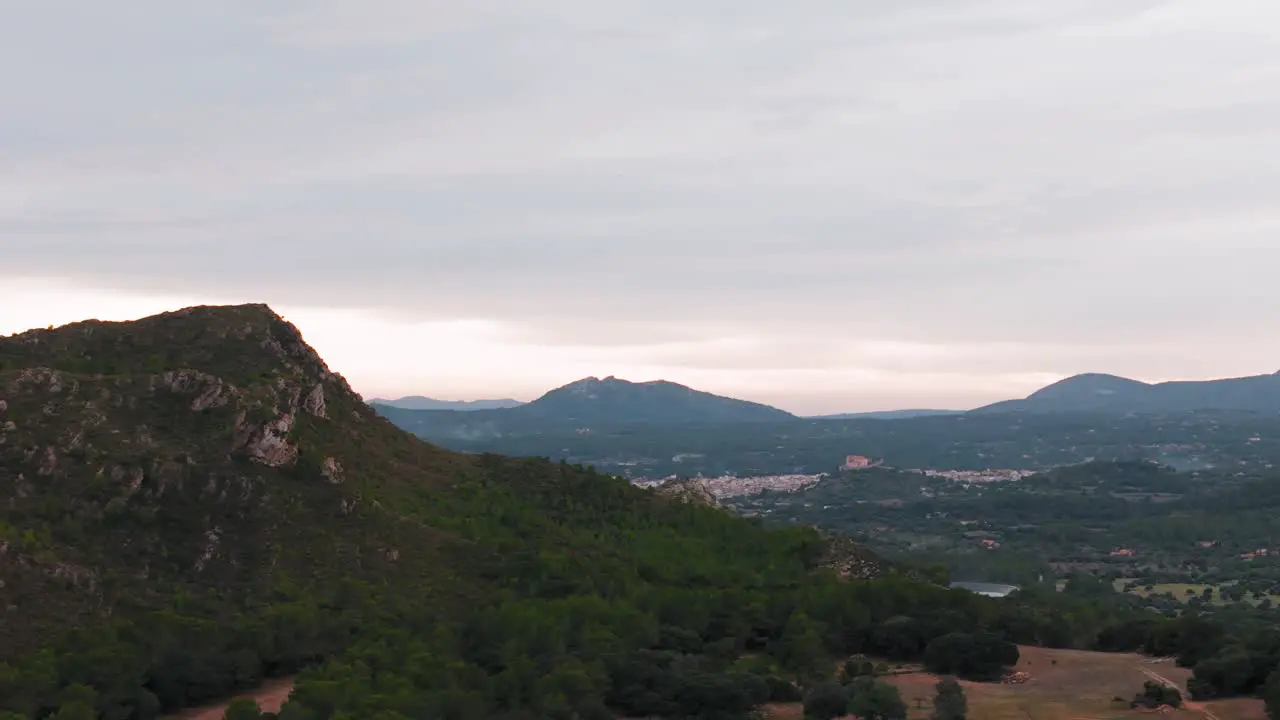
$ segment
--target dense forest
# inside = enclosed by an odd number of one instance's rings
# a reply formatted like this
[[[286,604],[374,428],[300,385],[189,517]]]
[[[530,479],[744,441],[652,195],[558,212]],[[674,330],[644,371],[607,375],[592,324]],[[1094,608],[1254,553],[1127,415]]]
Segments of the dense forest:
[[[303,343],[297,330],[261,306],[194,309],[128,324],[88,323],[0,339],[0,602],[0,718],[150,720],[173,710],[228,696],[273,676],[298,675],[294,694],[279,717],[299,719],[700,717],[744,718],[766,701],[812,699],[851,655],[923,663],[942,672],[988,680],[1017,658],[1016,644],[1142,651],[1171,655],[1196,668],[1198,695],[1258,692],[1280,658],[1280,640],[1259,615],[1234,623],[1195,612],[1155,613],[1079,581],[1062,592],[1035,587],[998,600],[946,587],[946,572],[878,561],[862,549],[802,525],[780,526],[631,486],[627,481],[565,462],[448,453],[417,440],[378,417]],[[860,677],[849,684],[849,705],[878,699],[878,686]]]

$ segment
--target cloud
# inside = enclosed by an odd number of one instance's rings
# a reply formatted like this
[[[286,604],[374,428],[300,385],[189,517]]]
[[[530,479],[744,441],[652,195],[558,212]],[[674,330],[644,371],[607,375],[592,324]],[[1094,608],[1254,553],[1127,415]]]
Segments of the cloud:
[[[224,3],[217,9],[141,0],[120,7],[51,0],[8,9],[0,34],[0,83],[7,91],[0,123],[0,273],[157,295],[235,296],[297,307],[340,307],[402,323],[490,322],[516,344],[625,353],[639,365],[752,373],[846,367],[944,373],[1008,377],[1102,369],[1154,376],[1270,369],[1280,346],[1259,334],[1258,319],[1280,311],[1268,268],[1280,267],[1279,213],[1268,190],[1280,180],[1280,103],[1272,102],[1280,6],[1258,0],[1079,0],[922,0],[905,4],[817,0],[801,10],[763,0],[520,3],[514,0]]]

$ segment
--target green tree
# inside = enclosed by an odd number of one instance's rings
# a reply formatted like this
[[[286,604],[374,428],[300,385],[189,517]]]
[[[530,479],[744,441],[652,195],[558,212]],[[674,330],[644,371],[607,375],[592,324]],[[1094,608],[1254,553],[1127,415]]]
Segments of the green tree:
[[[842,671],[842,682],[848,684],[858,677],[869,676],[873,676],[876,674],[874,663],[864,655],[856,655],[845,661]]]
[[[849,707],[849,698],[844,687],[835,683],[828,682],[817,685],[804,696],[803,707],[805,718],[811,720],[832,720],[846,715]]]
[[[862,677],[857,679],[848,686],[848,713],[856,716],[862,720],[905,720],[908,709],[897,688],[869,677]]]
[[[804,611],[796,611],[790,616],[778,645],[777,656],[783,667],[806,679],[816,679],[828,676],[827,656],[817,624]]]
[[[967,714],[967,700],[962,686],[953,678],[948,677],[940,680],[935,686],[934,711],[932,715],[932,720],[966,720]]]
[[[299,702],[290,700],[283,705],[280,711],[277,715],[278,720],[316,720],[316,714]]]
[[[1262,692],[1266,710],[1269,720],[1280,720],[1280,667],[1276,667],[1269,675]]]
[[[234,699],[230,702],[224,715],[224,720],[260,720],[263,716],[258,704],[255,700],[245,697],[239,697]]]
[[[926,667],[932,672],[940,674],[952,674],[963,678],[980,681],[990,681],[999,679],[1005,669],[1016,664],[1019,658],[1019,652],[1017,646],[997,636],[986,633],[971,634],[965,633],[953,633],[933,639],[925,649],[923,660]]]

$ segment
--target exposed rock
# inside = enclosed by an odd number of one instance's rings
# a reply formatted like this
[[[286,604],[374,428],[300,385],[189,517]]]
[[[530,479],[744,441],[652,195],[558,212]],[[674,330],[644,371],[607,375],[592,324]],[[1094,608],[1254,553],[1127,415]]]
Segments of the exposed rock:
[[[4,400],[0,400],[0,413],[6,412],[8,408],[8,403]]]
[[[683,502],[714,507],[719,507],[719,502],[704,481],[696,479],[672,480],[662,484],[655,490],[659,494]]]
[[[54,447],[50,446],[46,449],[37,471],[38,476],[52,476],[56,470],[58,462],[58,457]]]
[[[237,393],[236,388],[225,383],[221,378],[205,373],[193,370],[167,371],[159,377],[165,390],[179,394],[187,394],[198,393],[192,402],[191,409],[197,412],[212,408],[225,406]]]
[[[322,476],[332,484],[342,484],[344,477],[344,472],[340,463],[334,457],[328,457],[323,460],[321,471]]]
[[[308,394],[304,400],[302,406],[305,411],[319,418],[327,418],[326,409],[326,399],[323,384],[319,382]]]
[[[90,569],[82,566],[65,563],[55,563],[44,571],[50,576],[68,581],[76,588],[91,591],[95,590],[97,586],[97,575]]]
[[[260,429],[250,432],[242,447],[252,460],[270,467],[281,467],[290,465],[296,461],[299,449],[288,441],[288,435],[294,424],[295,416],[291,413],[285,413],[265,423]],[[237,425],[243,425],[243,414],[238,420]]]
[[[198,572],[203,570],[207,564],[214,556],[220,541],[221,531],[220,527],[215,527],[205,532],[205,544],[200,555],[195,564],[195,570]]]
[[[17,426],[15,422],[11,421],[6,421],[3,425],[3,430],[6,432],[12,432],[17,430]]]
[[[394,562],[399,560],[400,555],[400,551],[396,548],[391,548],[386,551],[385,555],[388,561]]]

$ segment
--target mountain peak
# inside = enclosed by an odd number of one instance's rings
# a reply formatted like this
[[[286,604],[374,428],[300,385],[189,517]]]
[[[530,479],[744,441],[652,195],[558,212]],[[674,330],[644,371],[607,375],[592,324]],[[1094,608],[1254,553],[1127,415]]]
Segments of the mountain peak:
[[[88,320],[54,328],[32,330],[0,339],[0,369],[39,366],[65,372],[96,375],[154,374],[177,369],[197,369],[230,383],[248,385],[274,376],[315,382],[336,380],[346,392],[352,392],[343,379],[330,371],[327,365],[304,340],[299,330],[263,303],[231,306],[195,306],[127,322]]]
[[[1076,396],[1082,394],[1105,395],[1136,391],[1150,387],[1146,383],[1114,375],[1102,373],[1083,373],[1066,378],[1033,393],[1029,398],[1044,398],[1048,399],[1064,396]]]
[[[749,420],[780,420],[794,417],[789,413],[766,405],[705,393],[667,380],[656,380],[637,383],[610,375],[602,379],[594,376],[581,379],[550,391],[535,401],[512,411],[594,424],[611,424],[641,422],[729,422]]]

